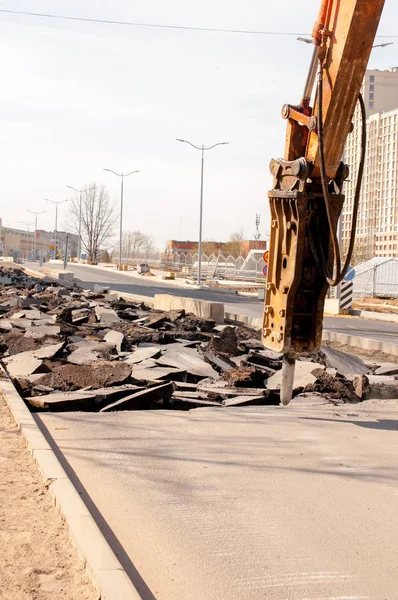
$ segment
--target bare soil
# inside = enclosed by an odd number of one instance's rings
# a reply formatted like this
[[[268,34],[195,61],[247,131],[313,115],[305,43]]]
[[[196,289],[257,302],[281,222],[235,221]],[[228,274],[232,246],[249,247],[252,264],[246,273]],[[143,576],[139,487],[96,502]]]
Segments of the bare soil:
[[[397,314],[398,310],[398,298],[376,298],[368,297],[361,300],[354,300],[353,304],[353,308],[359,310],[369,310],[374,312],[391,313]]]
[[[27,449],[3,398],[0,396],[0,580],[0,600],[96,600],[98,597],[68,536],[65,524],[53,505],[51,496],[42,479],[32,458]]]
[[[115,362],[102,362],[97,364],[87,365],[64,364],[59,366],[55,366],[48,362],[48,365],[52,367],[52,372],[44,374],[35,384],[39,384],[53,387],[54,389],[67,391],[83,389],[89,386],[93,389],[101,388],[115,385],[122,384],[131,376],[131,365]]]

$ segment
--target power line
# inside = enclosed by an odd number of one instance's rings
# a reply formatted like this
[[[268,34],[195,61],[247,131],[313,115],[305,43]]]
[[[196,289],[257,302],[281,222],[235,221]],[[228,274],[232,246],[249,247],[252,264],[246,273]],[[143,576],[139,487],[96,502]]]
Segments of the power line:
[[[44,13],[28,12],[4,9],[0,9],[0,12],[3,13],[26,16],[83,22],[102,24],[108,24],[139,27],[165,29],[182,30],[203,32],[220,33],[245,34],[252,35],[275,36],[304,36],[309,33],[291,32],[263,31],[259,30],[244,30],[217,28],[172,25],[136,22],[101,19]],[[398,38],[398,35],[380,35],[376,38]]]
[[[4,13],[25,16],[29,16],[62,20],[66,20],[102,24],[108,24],[139,27],[193,31],[204,32],[242,34],[272,36],[305,36],[310,34],[299,32],[282,32],[254,30],[244,30],[217,28],[172,25],[136,22],[101,19],[44,13],[28,12],[4,9],[0,9],[0,13]],[[398,35],[379,35],[375,38],[398,38]]]
[[[108,24],[140,27],[166,29],[183,30],[203,32],[222,33],[244,34],[257,35],[282,36],[293,36],[308,35],[303,33],[287,32],[257,31],[251,30],[242,30],[215,28],[171,25],[124,21],[79,17],[63,15],[58,15],[45,13],[27,12],[12,10],[0,9],[1,13],[55,19],[104,24]]]

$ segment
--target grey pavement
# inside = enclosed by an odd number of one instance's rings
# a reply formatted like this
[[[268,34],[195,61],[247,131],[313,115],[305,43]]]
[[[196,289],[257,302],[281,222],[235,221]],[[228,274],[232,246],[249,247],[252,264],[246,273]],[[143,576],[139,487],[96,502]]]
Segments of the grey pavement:
[[[287,407],[253,407],[242,409],[199,409],[189,412],[151,411],[98,414],[79,413],[59,414],[36,414],[35,419],[55,440],[63,462],[130,576],[146,600],[392,600],[397,597],[398,534],[398,472],[396,466],[398,435],[398,401],[381,401],[338,407],[322,404],[320,400],[300,400]]]
[[[72,271],[84,287],[93,287],[95,283],[101,284],[112,287],[116,291],[141,295],[151,297],[159,293],[165,293],[188,297],[197,298],[224,303],[226,311],[256,318],[261,318],[263,311],[263,302],[254,298],[203,289],[189,289],[165,282],[153,281],[146,277],[141,280],[116,271],[105,271],[87,266],[68,264],[68,270]],[[374,321],[357,317],[324,317],[324,329],[355,336],[364,337],[398,344],[398,324],[379,321]],[[26,263],[29,268],[38,269],[37,263]],[[54,266],[47,263],[47,267]],[[53,268],[59,268],[58,264]]]

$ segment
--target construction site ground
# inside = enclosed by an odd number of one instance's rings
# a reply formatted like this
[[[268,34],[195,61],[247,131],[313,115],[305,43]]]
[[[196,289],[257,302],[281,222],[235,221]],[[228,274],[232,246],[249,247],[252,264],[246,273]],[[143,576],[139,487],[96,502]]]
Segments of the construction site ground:
[[[32,458],[27,449],[4,400],[0,394],[0,592],[0,600],[95,600],[99,597],[95,591],[80,559],[68,536],[67,530],[61,516],[54,507],[52,498]]]
[[[398,314],[398,298],[377,298],[370,297],[354,300],[353,305],[353,309],[365,310],[369,311],[386,313],[390,313],[395,315]]]
[[[152,411],[113,413],[39,413],[34,417],[51,437],[67,469],[145,600],[303,600],[338,599],[363,600],[395,600],[398,554],[398,476],[396,465],[398,430],[398,400],[370,401],[353,405],[332,406],[318,395],[296,398],[288,408],[258,406],[225,409],[203,408],[188,412]]]
[[[0,301],[0,352],[4,378],[30,410],[29,419],[41,429],[82,499],[144,600],[258,600],[391,599],[397,562],[398,510],[396,455],[398,424],[398,362],[388,357],[360,357],[327,347],[297,360],[292,406],[280,407],[281,355],[263,348],[259,331],[246,326],[221,324],[181,310],[155,311],[141,301],[127,300],[103,289],[67,289],[59,282],[28,276],[18,269],[4,267],[0,273],[3,285]],[[48,600],[41,594],[41,579],[32,577],[28,598]],[[44,563],[40,542],[28,547],[34,565]],[[30,458],[13,467],[24,478]],[[45,518],[37,513],[37,531],[47,531]],[[24,510],[15,503],[9,513],[14,521]],[[15,555],[23,551],[25,543],[14,536]],[[19,592],[19,571],[8,582]],[[390,337],[389,324],[380,324],[381,336]],[[26,485],[28,498],[36,500],[36,488]],[[15,481],[5,473],[5,489]],[[76,598],[87,599],[78,589]],[[74,594],[73,581],[66,589]]]

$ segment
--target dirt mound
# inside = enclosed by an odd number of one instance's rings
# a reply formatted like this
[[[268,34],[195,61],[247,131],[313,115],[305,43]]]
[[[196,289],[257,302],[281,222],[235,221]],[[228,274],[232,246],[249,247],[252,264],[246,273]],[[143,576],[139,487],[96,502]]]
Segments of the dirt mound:
[[[35,382],[35,385],[42,385],[50,387],[57,390],[66,391],[73,391],[89,387],[93,389],[97,389],[125,383],[130,379],[132,369],[130,365],[116,362],[103,362],[90,365],[83,365],[65,364],[59,365],[49,362],[47,366],[51,368],[52,372],[45,375]]]

